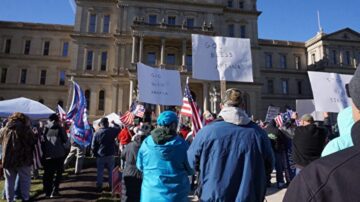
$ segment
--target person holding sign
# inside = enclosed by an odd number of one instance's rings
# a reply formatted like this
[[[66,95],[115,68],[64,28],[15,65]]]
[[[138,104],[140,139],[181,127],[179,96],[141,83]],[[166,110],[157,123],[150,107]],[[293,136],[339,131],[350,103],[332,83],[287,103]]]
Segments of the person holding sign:
[[[230,201],[245,202],[249,201],[256,202],[260,202],[264,201],[266,190],[266,171],[272,171],[274,163],[274,157],[270,141],[266,132],[259,127],[256,123],[252,122],[243,109],[244,103],[243,92],[237,89],[233,88],[226,91],[223,102],[223,107],[219,115],[223,119],[217,120],[201,129],[193,141],[188,151],[188,158],[191,167],[199,171],[199,189],[198,187],[200,201]]]
[[[284,197],[284,202],[317,201],[335,202],[342,201],[358,201],[360,197],[359,187],[360,177],[359,173],[360,167],[360,67],[358,67],[348,86],[347,95],[352,98],[352,117],[355,123],[352,127],[351,134],[354,146],[335,153],[315,161],[303,170],[291,183]]]

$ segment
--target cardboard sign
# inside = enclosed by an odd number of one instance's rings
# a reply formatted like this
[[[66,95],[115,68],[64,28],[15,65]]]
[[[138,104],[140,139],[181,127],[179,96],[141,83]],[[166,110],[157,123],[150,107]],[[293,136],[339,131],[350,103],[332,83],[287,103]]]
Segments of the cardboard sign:
[[[315,72],[309,71],[308,73],[313,93],[315,107],[316,111],[323,112],[333,112],[338,113],[343,109],[351,105],[351,100],[347,97],[346,93],[345,84],[349,83],[353,75],[346,75],[334,73]]]
[[[193,78],[204,80],[208,80],[219,81],[219,80],[240,82],[253,82],[253,78],[252,61],[250,39],[223,37],[215,37],[193,34],[192,39]]]
[[[296,110],[298,114],[299,117],[301,117],[305,114],[311,114],[313,117],[315,121],[323,121],[324,119],[324,117],[323,112],[319,112],[315,110],[315,107],[314,100],[308,99],[303,99],[301,100],[296,100]]]
[[[269,122],[275,118],[280,112],[280,107],[269,106],[267,112],[265,120],[265,122]]]
[[[150,67],[138,62],[137,66],[137,70],[139,93],[139,101],[146,103],[154,104],[178,106],[182,105],[182,95],[181,88],[180,75],[179,71],[162,69]]]

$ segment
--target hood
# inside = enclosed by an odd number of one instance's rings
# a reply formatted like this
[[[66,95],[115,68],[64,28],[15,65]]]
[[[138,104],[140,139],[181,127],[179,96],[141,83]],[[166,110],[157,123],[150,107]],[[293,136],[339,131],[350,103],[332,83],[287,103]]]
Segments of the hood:
[[[351,134],[351,129],[354,124],[353,116],[352,115],[352,107],[347,107],[339,113],[337,119],[340,136],[350,136]]]
[[[231,123],[237,125],[245,125],[249,124],[251,120],[250,119],[246,113],[245,111],[240,108],[236,107],[224,107],[219,114],[220,117],[226,122]]]
[[[155,143],[153,135],[151,135],[143,142],[147,147],[148,150],[151,150],[155,152],[158,157],[167,161],[177,159],[179,154],[178,154],[181,147],[183,147],[183,141],[181,141],[181,138],[176,135],[173,135],[171,139],[164,144],[159,144]]]
[[[176,136],[176,132],[171,131],[170,129],[161,127],[162,128],[157,128],[152,131],[151,134],[152,137],[154,142],[157,144],[162,145],[171,140]]]

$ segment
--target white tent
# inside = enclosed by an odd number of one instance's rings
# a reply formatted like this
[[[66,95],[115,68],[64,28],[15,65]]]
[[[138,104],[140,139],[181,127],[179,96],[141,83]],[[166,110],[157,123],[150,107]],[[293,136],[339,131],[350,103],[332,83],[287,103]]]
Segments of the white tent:
[[[55,112],[46,106],[42,104],[41,103],[27,98],[22,97],[20,98],[12,99],[8,100],[0,101],[0,117],[7,117],[14,113],[15,112],[19,112],[23,113],[29,117],[31,119],[45,119]]]
[[[121,123],[119,115],[118,115],[115,113],[110,113],[112,114],[108,114],[108,115],[104,117],[108,118],[109,123],[111,123],[113,121],[117,124],[122,125],[122,123]],[[93,126],[96,128],[97,127],[99,122],[100,122],[101,118],[99,119],[98,119],[94,121],[93,122]]]

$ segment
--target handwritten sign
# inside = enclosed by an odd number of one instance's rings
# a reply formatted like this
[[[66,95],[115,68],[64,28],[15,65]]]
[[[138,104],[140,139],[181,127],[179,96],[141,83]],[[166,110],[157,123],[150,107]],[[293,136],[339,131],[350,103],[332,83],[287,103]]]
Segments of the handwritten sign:
[[[297,98],[296,103],[296,112],[297,112],[299,117],[301,117],[305,114],[310,114],[313,116],[314,120],[319,121],[324,121],[324,117],[323,112],[321,112],[315,111],[315,107],[314,100],[308,99],[304,99],[298,100]]]
[[[280,107],[269,106],[267,112],[265,120],[267,122],[269,122],[275,118],[280,112]]]
[[[215,37],[193,34],[192,37],[192,45],[193,77],[197,79],[218,81],[218,80],[242,82],[253,82],[253,78],[252,61],[250,39],[223,37]]]
[[[346,75],[334,73],[314,72],[308,70],[308,73],[313,93],[314,100],[315,106],[315,110],[321,112],[334,112],[336,113],[349,106],[350,106],[351,102],[350,98],[347,97],[346,93],[345,84],[349,83],[353,75]]]
[[[167,70],[150,67],[138,62],[137,66],[137,70],[139,93],[139,101],[147,103],[165,105],[178,105],[178,106],[182,105],[182,98],[180,78],[180,72],[173,70]]]

